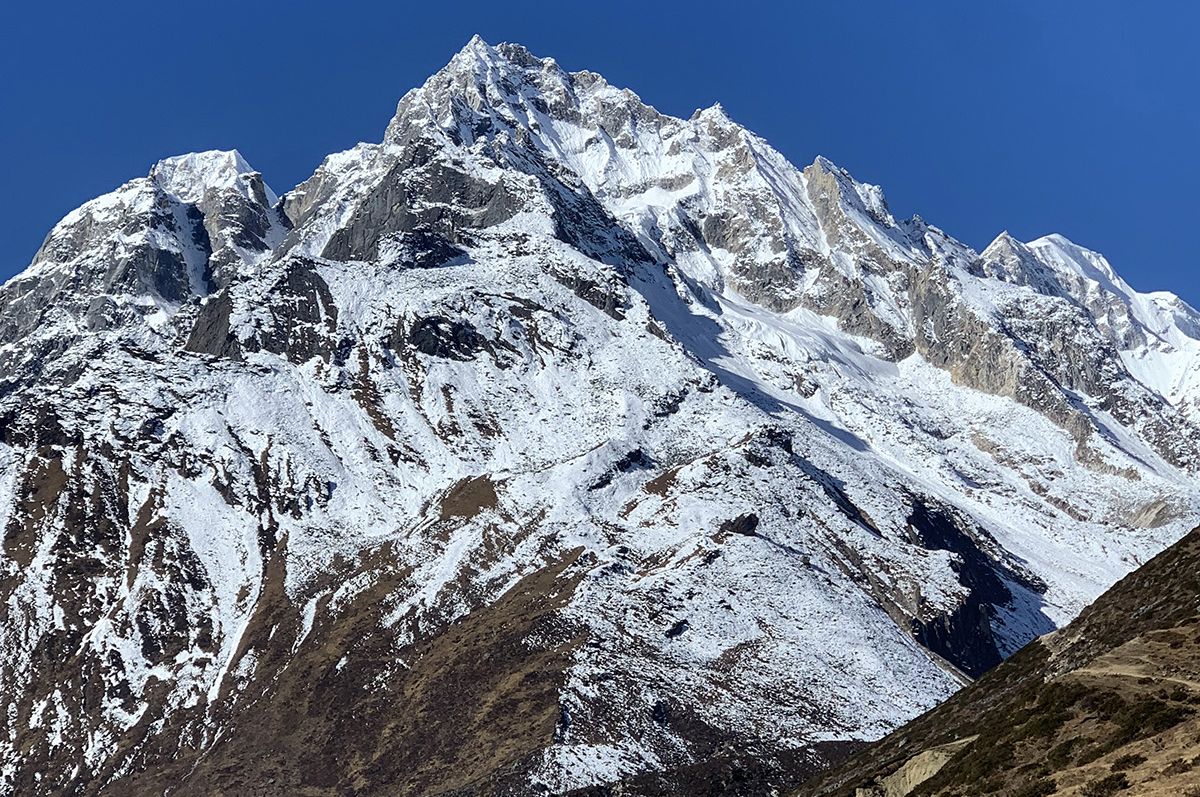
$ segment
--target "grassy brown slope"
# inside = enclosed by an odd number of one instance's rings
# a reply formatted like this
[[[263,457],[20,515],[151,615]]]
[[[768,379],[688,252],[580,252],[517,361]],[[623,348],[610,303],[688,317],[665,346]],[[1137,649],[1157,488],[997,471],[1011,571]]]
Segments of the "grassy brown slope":
[[[796,792],[802,796],[853,795],[858,787],[872,788],[922,751],[969,736],[978,736],[931,778],[910,792],[914,795],[1040,795],[1181,794],[1200,781],[1200,532],[1199,528],[1111,588],[1063,630],[1032,643],[942,705],[896,731]]]
[[[423,797],[491,795],[522,787],[527,769],[554,739],[560,716],[559,693],[573,649],[583,641],[558,616],[587,568],[578,566],[579,550],[527,576],[496,600],[460,618],[438,633],[397,652],[380,628],[386,603],[380,599],[395,587],[382,580],[323,626],[320,622],[295,656],[271,651],[267,633],[282,614],[266,617],[259,667],[265,674],[246,685],[234,712],[222,724],[224,733],[208,750],[186,752],[165,767],[160,751],[149,757],[152,763],[101,790],[100,794],[188,797],[328,797],[351,794]],[[397,658],[407,664],[398,671],[389,667]],[[532,646],[530,637],[542,639],[547,644]]]

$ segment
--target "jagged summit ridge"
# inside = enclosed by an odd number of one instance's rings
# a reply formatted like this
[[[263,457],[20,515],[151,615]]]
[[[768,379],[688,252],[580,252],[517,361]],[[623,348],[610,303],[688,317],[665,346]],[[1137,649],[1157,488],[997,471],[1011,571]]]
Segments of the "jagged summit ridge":
[[[879,188],[856,182],[843,170],[820,156],[801,176],[771,147],[720,113],[700,114],[687,121],[663,116],[626,90],[615,89],[591,73],[566,73],[550,60],[536,58],[517,45],[492,47],[480,40],[472,42],[448,67],[402,100],[386,140],[410,140],[415,134],[413,121],[431,113],[420,125],[465,146],[492,135],[532,149],[576,175],[612,214],[634,230],[656,230],[641,240],[650,252],[688,261],[692,275],[714,290],[730,288],[777,311],[803,305],[824,315],[846,316],[841,306],[869,306],[871,313],[840,319],[848,330],[879,340],[896,358],[921,345],[914,335],[913,297],[896,296],[890,284],[863,289],[863,266],[883,259],[907,265],[928,260],[924,221],[895,222]],[[1119,309],[1136,301],[1126,285],[1107,282],[1098,285],[1098,299],[1083,296],[1092,283],[1080,272],[1059,293],[1098,311],[1097,301]],[[949,254],[932,253],[936,259],[959,261],[945,279],[963,281],[989,268],[988,259],[932,230]],[[965,292],[982,299],[974,310],[988,314],[993,292],[986,284]],[[1174,342],[1176,351],[1189,350],[1180,360],[1194,359],[1195,345],[1186,339]],[[1117,340],[1122,350],[1141,345],[1135,336]],[[1101,329],[1102,334],[1124,335],[1123,325]],[[778,220],[768,224],[755,223],[768,214]]]
[[[730,749],[761,761],[765,791],[820,760],[830,743],[877,737],[931,706],[1033,637],[1062,624],[1118,576],[1180,536],[1198,516],[1194,383],[1173,381],[1194,355],[1195,312],[1155,295],[1121,294],[1054,259],[1071,247],[1011,243],[978,253],[918,218],[896,221],[879,191],[822,158],[801,169],[715,108],[677,120],[589,72],[569,72],[516,46],[474,42],[402,100],[381,142],[330,155],[309,179],[277,200],[236,153],[183,155],[70,216],[52,232],[32,267],[0,289],[0,608],[0,698],[14,731],[0,740],[0,793],[245,793],[251,784],[279,792],[558,793],[650,777],[686,794],[696,766],[733,767]]]

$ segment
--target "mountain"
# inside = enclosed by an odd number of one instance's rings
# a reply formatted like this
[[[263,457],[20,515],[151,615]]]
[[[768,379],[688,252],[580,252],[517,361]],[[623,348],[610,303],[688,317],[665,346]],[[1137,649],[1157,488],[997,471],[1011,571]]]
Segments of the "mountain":
[[[1087,797],[1123,793],[1151,796],[1185,795],[1196,790],[1200,729],[1200,529],[1196,530],[1112,587],[1063,629],[1038,639],[936,709],[906,725],[798,792],[804,795],[852,794],[878,796],[988,794],[1023,795],[1081,794]]]
[[[572,792],[761,793],[784,787],[933,707],[1036,637],[1065,624],[1115,580],[1180,538],[1200,520],[1200,314],[1172,295],[1134,293],[1100,256],[1054,235],[1025,245],[1005,235],[979,253],[919,218],[895,220],[881,193],[821,157],[800,170],[716,106],[673,119],[590,72],[569,73],[519,46],[473,40],[424,85],[405,94],[381,141],[329,156],[306,182],[278,197],[236,151],[182,155],[69,214],[52,230],[29,268],[0,288],[0,702],[8,719],[0,744],[2,794],[542,794]]]

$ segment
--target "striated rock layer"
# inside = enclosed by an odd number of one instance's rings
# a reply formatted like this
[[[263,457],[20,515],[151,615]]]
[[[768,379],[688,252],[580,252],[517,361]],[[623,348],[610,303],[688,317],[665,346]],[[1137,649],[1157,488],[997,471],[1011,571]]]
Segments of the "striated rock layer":
[[[881,193],[821,157],[802,171],[715,106],[684,120],[663,115],[591,72],[570,73],[518,46],[471,41],[443,70],[403,97],[382,141],[328,157],[309,180],[278,199],[237,152],[175,157],[60,221],[26,271],[0,288],[0,707],[0,794],[601,794],[624,782],[625,793],[762,793],[796,781],[854,742],[877,738],[941,701],[1031,639],[1064,623],[1121,575],[1180,537],[1200,517],[1200,315],[1173,295],[1134,293],[1101,257],[1056,235],[1023,244],[1004,234],[980,254],[920,219],[894,220]]]

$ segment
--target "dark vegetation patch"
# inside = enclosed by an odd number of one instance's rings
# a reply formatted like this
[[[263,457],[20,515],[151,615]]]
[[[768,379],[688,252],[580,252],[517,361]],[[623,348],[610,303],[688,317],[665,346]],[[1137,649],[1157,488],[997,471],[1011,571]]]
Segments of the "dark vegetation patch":
[[[412,797],[517,793],[524,785],[523,777],[553,739],[564,717],[559,696],[574,649],[585,641],[558,613],[569,600],[587,567],[575,567],[580,549],[529,575],[496,600],[450,622],[422,631],[414,643],[397,650],[394,636],[380,621],[405,574],[386,572],[391,557],[383,549],[370,566],[381,579],[333,616],[323,614],[295,655],[285,634],[269,634],[296,607],[280,603],[251,624],[259,659],[254,676],[224,707],[223,736],[206,751],[182,750],[176,758],[151,749],[152,760],[174,762],[144,770],[136,765],[128,776],[110,785],[112,793],[137,797],[170,793],[179,797],[246,794],[265,797],[379,794]]]
[[[1079,790],[1082,797],[1109,797],[1129,788],[1130,784],[1124,773],[1114,773],[1088,782]]]
[[[1114,772],[1123,772],[1135,768],[1146,761],[1146,757],[1139,754],[1125,754],[1115,759],[1109,767]]]
[[[1055,781],[1050,778],[1041,778],[1025,785],[1019,788],[1013,793],[1013,797],[1046,797],[1055,793],[1057,789]]]
[[[1200,762],[1200,756],[1188,759],[1180,757],[1169,762],[1163,770],[1163,774],[1167,776],[1171,776],[1188,773]]]
[[[982,783],[1002,772],[1009,785],[1022,774],[1040,777],[1069,767],[1086,765],[1131,743],[1154,736],[1175,726],[1193,714],[1189,707],[1171,703],[1147,696],[1129,702],[1114,693],[1071,681],[1054,681],[1030,692],[1016,705],[983,720],[979,738],[913,794],[937,795],[965,783]],[[1119,758],[1112,768],[1115,773],[1131,768],[1145,760],[1142,756],[1129,754]],[[1014,767],[1014,762],[1024,762],[1023,767]]]

